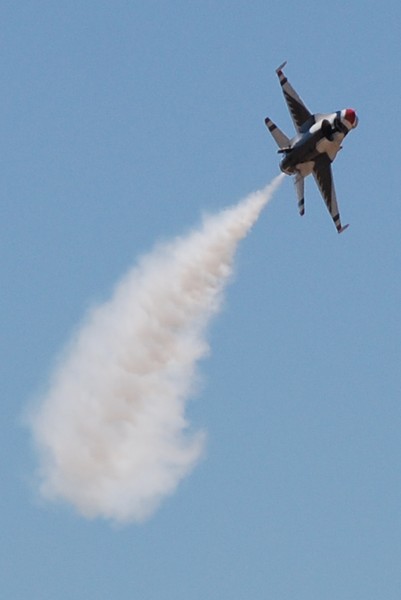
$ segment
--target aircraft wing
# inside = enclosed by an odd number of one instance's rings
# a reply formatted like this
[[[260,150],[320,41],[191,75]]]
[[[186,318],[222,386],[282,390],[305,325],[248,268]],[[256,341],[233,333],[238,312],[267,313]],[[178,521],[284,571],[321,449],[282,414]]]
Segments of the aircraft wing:
[[[340,219],[336,196],[331,167],[331,161],[328,155],[325,153],[320,155],[316,158],[313,170],[313,175],[332,218],[337,229],[338,233],[340,233],[346,229],[348,225],[342,227]]]
[[[313,116],[307,108],[297,93],[288,81],[282,70],[286,64],[285,61],[276,71],[283,91],[284,97],[286,102],[295,126],[298,132],[302,130],[303,126],[309,121],[313,122]]]

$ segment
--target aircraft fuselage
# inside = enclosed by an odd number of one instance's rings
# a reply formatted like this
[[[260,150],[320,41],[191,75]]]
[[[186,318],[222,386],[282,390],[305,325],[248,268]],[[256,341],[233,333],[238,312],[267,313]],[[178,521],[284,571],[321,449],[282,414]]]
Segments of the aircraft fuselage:
[[[341,111],[325,115],[313,115],[314,122],[303,132],[298,133],[295,137],[290,140],[289,147],[282,151],[285,155],[280,164],[280,168],[282,172],[289,175],[293,175],[299,172],[304,178],[312,172],[315,159],[320,154],[326,153],[330,158],[332,162],[341,148],[341,144],[348,131],[347,125],[344,125],[341,118]]]

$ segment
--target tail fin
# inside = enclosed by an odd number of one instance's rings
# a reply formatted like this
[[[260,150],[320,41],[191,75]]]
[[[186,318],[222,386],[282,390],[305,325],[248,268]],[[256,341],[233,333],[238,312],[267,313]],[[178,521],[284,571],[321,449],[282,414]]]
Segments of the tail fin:
[[[288,137],[281,131],[273,121],[266,116],[265,123],[276,142],[280,149],[280,150],[285,149],[289,147],[290,141]]]
[[[299,215],[303,216],[305,212],[304,205],[304,178],[300,173],[296,174],[294,182],[295,184],[297,194]]]

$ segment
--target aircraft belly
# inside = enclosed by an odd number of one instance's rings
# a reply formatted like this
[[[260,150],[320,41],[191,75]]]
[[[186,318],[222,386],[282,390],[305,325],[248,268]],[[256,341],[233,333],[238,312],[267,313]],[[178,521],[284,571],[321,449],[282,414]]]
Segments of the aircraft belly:
[[[299,163],[296,167],[296,171],[300,173],[303,177],[307,177],[309,175],[313,172],[314,165],[314,161],[309,161],[307,162]]]
[[[322,154],[326,153],[329,157],[332,162],[334,160],[337,154],[340,149],[341,140],[335,139],[331,141],[325,138],[323,138],[318,142],[316,146],[316,150],[318,154]]]
[[[331,140],[326,137],[325,132],[320,123],[312,126],[308,131],[303,134],[299,134],[290,141],[290,149],[286,152],[284,157],[280,164],[281,170],[288,175],[292,175],[299,172],[304,178],[313,172],[314,163],[319,156],[324,155],[328,156],[332,163],[340,149],[344,135],[340,132],[333,132]]]

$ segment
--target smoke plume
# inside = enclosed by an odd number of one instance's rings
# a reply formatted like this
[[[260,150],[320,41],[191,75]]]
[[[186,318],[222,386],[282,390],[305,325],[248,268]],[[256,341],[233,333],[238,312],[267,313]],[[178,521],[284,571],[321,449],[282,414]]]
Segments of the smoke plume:
[[[181,479],[194,467],[202,452],[204,433],[191,431],[185,417],[186,401],[196,392],[196,363],[209,352],[205,339],[206,325],[221,305],[223,289],[230,276],[237,244],[249,231],[282,179],[279,175],[268,187],[251,195],[237,205],[205,220],[198,230],[155,249],[141,260],[119,283],[110,301],[92,310],[70,343],[52,377],[45,397],[41,399],[31,419],[32,432],[40,454],[40,492],[47,499],[68,501],[85,517],[102,517],[121,522],[140,521],[150,516],[165,496],[173,492]]]

